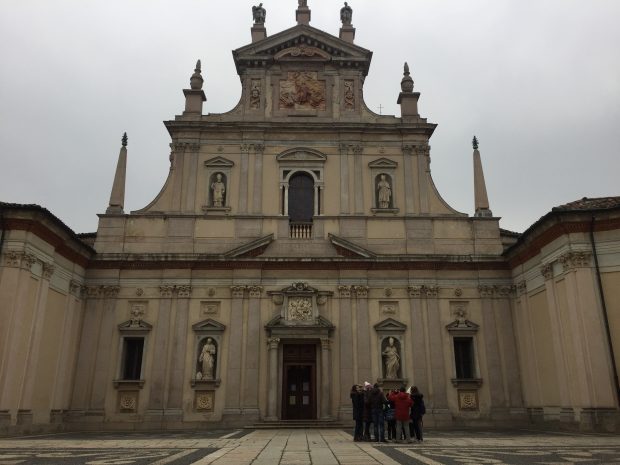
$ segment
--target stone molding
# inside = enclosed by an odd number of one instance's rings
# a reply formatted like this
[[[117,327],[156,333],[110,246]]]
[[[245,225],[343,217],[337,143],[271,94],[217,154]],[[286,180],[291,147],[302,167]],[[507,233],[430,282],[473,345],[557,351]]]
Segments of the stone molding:
[[[439,286],[435,285],[422,285],[420,286],[408,286],[407,290],[409,297],[416,298],[437,298],[440,290]]]

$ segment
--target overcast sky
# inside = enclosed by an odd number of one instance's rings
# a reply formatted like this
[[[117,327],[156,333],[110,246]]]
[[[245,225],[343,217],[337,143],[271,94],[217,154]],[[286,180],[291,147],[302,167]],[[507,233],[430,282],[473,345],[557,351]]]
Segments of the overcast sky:
[[[620,0],[530,0],[351,0],[357,44],[374,52],[363,95],[369,107],[384,114],[401,114],[396,103],[404,60],[409,62],[416,91],[421,92],[420,115],[439,125],[431,141],[432,176],[440,193],[456,210],[474,214],[471,136],[478,135],[491,208],[503,228],[522,231],[554,206],[583,197],[620,195],[620,26]],[[125,211],[142,208],[157,195],[168,173],[169,137],[162,123],[184,109],[183,87],[187,89],[196,59],[202,59],[207,99],[204,112],[227,112],[239,101],[240,87],[230,51],[250,42],[251,0],[1,0],[0,9],[0,201],[38,204],[47,208],[77,232],[96,231],[98,213],[106,211],[123,130],[129,137]],[[274,34],[295,25],[296,0],[265,0],[267,34]],[[312,12],[311,25],[338,36],[341,3],[330,0],[307,0]]]

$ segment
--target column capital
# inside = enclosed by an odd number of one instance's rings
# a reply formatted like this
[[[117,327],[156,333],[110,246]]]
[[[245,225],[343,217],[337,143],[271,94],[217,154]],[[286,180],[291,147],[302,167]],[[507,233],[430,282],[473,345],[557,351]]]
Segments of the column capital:
[[[338,288],[338,290],[340,297],[350,298],[351,296],[351,287],[353,286],[343,285],[339,285]]]
[[[485,298],[489,298],[494,296],[495,290],[495,286],[491,285],[486,285],[482,284],[478,286],[478,289],[480,297]]]
[[[44,262],[43,264],[42,262],[42,278],[49,281],[51,278],[55,270],[55,266],[53,264]]]
[[[320,339],[321,343],[321,349],[324,351],[329,351],[331,348],[332,341],[328,338],[322,338]]]
[[[262,294],[263,288],[262,286],[256,285],[249,285],[251,286],[247,286],[248,293],[250,298],[260,298]]]
[[[553,278],[553,263],[547,263],[540,266],[540,271],[546,281]]]
[[[160,285],[159,288],[160,292],[160,296],[166,298],[171,298],[173,293],[174,287],[173,285],[166,284],[164,285]]]
[[[190,285],[178,285],[180,286],[175,286],[176,291],[179,298],[188,298],[191,296],[192,290],[192,286]]]
[[[102,286],[102,288],[103,294],[105,298],[116,298],[120,290],[120,286],[116,285],[105,285],[107,286]]]
[[[270,350],[273,350],[278,349],[280,341],[280,338],[275,337],[271,337],[267,339],[268,346]]]
[[[245,294],[246,286],[244,285],[233,285],[235,286],[230,286],[232,298],[244,298]]]
[[[591,254],[590,252],[578,251],[571,251],[563,254],[557,259],[561,263],[564,272],[579,268],[585,267],[589,267]]]
[[[358,285],[354,285],[356,286],[351,286],[351,289],[357,298],[367,298],[368,296],[368,286]]]

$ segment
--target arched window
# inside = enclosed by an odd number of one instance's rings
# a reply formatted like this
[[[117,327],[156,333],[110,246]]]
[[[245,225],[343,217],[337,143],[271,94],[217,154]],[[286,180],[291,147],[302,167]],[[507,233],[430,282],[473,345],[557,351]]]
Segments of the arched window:
[[[314,214],[314,181],[312,177],[306,173],[301,172],[293,174],[289,180],[288,195],[288,214],[291,222],[311,222]]]

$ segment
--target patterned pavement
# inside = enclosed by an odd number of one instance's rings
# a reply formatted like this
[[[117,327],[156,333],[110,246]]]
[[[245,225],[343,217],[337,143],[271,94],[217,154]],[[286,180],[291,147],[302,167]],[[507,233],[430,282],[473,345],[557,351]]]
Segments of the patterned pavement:
[[[424,443],[402,444],[382,444],[353,442],[349,431],[308,429],[304,430],[218,430],[160,433],[145,432],[137,433],[67,433],[0,439],[0,465],[32,464],[37,465],[75,465],[79,464],[100,465],[212,465],[404,465],[472,465],[485,464],[508,465],[591,465],[595,464],[620,465],[620,437],[616,435],[526,431],[427,431]]]

